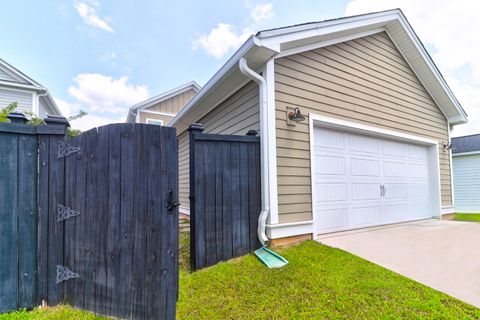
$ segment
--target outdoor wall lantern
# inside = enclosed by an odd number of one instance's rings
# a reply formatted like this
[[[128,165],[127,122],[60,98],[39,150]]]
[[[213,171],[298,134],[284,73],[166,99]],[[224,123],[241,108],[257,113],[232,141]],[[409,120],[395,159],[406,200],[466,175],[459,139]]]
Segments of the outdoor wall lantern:
[[[305,116],[301,113],[298,107],[287,107],[287,124],[292,126],[296,125],[296,123],[305,121],[306,120]]]

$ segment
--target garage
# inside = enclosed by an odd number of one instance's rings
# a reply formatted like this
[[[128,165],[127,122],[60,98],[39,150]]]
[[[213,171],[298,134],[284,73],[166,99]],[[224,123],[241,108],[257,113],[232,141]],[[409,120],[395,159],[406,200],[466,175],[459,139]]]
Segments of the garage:
[[[384,130],[363,127],[358,125],[354,127],[325,125],[315,125],[313,130],[312,157],[312,180],[314,217],[317,234],[431,218],[440,214],[437,147],[436,143],[426,141]]]

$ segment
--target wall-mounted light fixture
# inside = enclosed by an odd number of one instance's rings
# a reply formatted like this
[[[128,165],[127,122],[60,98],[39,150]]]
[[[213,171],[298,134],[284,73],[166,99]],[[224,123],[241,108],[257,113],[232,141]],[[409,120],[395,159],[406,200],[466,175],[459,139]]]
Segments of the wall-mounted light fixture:
[[[287,113],[286,111],[287,117],[287,124],[290,125],[294,126],[297,124],[295,123],[301,122],[306,120],[305,116],[301,113],[298,107],[288,107],[287,105]]]

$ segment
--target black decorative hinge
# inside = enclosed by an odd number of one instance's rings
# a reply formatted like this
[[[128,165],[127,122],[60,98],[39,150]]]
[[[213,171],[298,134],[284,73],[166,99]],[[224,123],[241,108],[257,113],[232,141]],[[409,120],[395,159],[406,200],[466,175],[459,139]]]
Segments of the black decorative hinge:
[[[80,151],[81,148],[72,146],[67,143],[63,141],[59,141],[58,144],[57,159],[63,158],[68,156],[79,151]]]
[[[71,279],[80,278],[80,276],[76,273],[72,271],[66,267],[59,265],[57,265],[56,268],[56,284],[59,284],[64,281]]]
[[[61,204],[57,204],[57,222],[59,222],[70,219],[72,217],[74,217],[80,215],[80,212],[74,210]]]
[[[166,208],[170,211],[171,211],[175,208],[179,206],[180,204],[179,202],[175,202],[175,200],[173,198],[173,190],[171,189],[167,192],[169,193],[168,200],[166,204]]]

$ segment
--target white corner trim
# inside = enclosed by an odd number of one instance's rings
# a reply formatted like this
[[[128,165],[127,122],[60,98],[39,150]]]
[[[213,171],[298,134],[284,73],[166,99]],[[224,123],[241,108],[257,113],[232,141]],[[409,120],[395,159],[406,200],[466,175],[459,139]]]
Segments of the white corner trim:
[[[32,111],[35,115],[39,116],[39,97],[37,93],[35,92],[33,92],[32,95]]]
[[[275,239],[289,237],[298,235],[309,234],[314,234],[314,223],[313,219],[308,221],[304,221],[288,223],[273,224],[267,224],[266,229],[267,237],[270,239]]]
[[[268,168],[269,186],[270,190],[269,194],[270,198],[270,212],[267,223],[272,224],[277,224],[279,220],[278,215],[278,194],[277,171],[276,133],[275,102],[275,82],[274,59],[270,59],[265,66],[264,73],[266,81],[267,98],[266,105],[267,132],[268,154],[268,161],[269,163]]]
[[[313,218],[313,230],[314,230],[312,238],[315,240],[318,238],[317,229],[318,231],[317,223],[318,219],[315,218],[315,207],[313,197],[316,193],[316,189],[314,181],[314,164],[312,159],[314,159],[314,118],[313,114],[309,114],[309,136],[310,158],[310,167],[311,199],[311,210]]]
[[[357,131],[361,131],[373,133],[388,136],[402,140],[412,141],[418,143],[423,144],[434,145],[438,145],[439,141],[414,135],[408,134],[386,129],[371,126],[353,122],[349,121],[342,120],[334,118],[322,116],[316,114],[310,113],[309,116],[315,123],[323,123],[332,127],[344,127],[356,129]]]
[[[354,34],[327,40],[311,44],[281,51],[276,57],[277,58],[283,57],[299,53],[316,49],[348,41],[368,36],[379,33],[386,30],[383,28],[374,29]]]
[[[453,159],[451,145],[452,147],[451,136],[451,127],[449,122],[447,122],[448,134],[448,143],[450,147],[448,150],[449,156],[449,162],[450,176],[451,196],[451,204],[454,208],[455,204],[455,194],[454,190],[453,173]]]
[[[146,113],[160,115],[173,117],[177,114],[163,112],[155,111],[140,109],[137,111],[141,113]]]
[[[476,150],[478,151],[473,151],[458,153],[453,153],[452,156],[453,157],[465,156],[470,155],[475,155],[480,154],[480,150]]]

